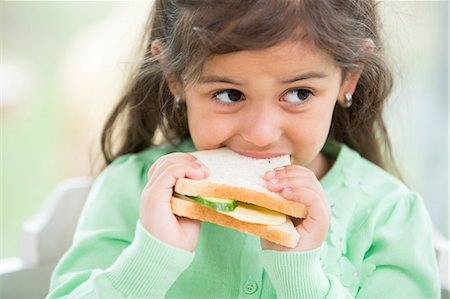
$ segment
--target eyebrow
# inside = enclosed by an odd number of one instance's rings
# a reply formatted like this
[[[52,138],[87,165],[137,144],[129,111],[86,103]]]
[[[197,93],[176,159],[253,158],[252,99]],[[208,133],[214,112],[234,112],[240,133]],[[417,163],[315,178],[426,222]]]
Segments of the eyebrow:
[[[305,80],[310,79],[318,79],[325,78],[329,75],[324,74],[326,73],[316,72],[308,72],[303,74],[292,76],[294,77],[289,78],[286,80],[282,81],[282,83],[293,83],[293,82]]]
[[[205,76],[202,76],[199,81],[201,83],[226,83],[236,85],[242,85],[242,83],[234,81],[231,79],[223,76],[213,75],[209,75]]]
[[[318,79],[325,78],[329,76],[324,73],[318,72],[308,72],[303,74],[295,75],[285,80],[281,81],[281,82],[285,84],[310,79]],[[202,76],[199,81],[199,82],[204,84],[213,83],[226,83],[236,85],[243,85],[243,83],[235,81],[229,78],[224,76],[214,75],[205,75],[207,76]]]

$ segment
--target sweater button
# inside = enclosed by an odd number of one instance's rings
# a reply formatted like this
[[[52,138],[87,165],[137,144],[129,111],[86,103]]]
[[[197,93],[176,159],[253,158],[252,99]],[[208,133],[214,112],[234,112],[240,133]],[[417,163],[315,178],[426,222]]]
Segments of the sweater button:
[[[247,294],[252,294],[256,292],[258,288],[258,284],[254,281],[250,279],[248,279],[245,284],[244,287],[244,292]]]

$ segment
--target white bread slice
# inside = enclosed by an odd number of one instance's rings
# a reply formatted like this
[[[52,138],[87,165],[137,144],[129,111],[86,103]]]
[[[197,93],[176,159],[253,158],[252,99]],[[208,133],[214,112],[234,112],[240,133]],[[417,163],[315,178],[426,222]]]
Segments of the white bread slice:
[[[189,196],[208,196],[231,199],[253,204],[286,214],[287,215],[299,218],[304,218],[306,214],[306,207],[301,203],[288,200],[276,193],[268,190],[263,175],[268,171],[278,167],[291,164],[290,159],[288,155],[265,159],[257,159],[241,155],[225,147],[217,149],[204,151],[199,151],[191,153],[208,167],[210,171],[210,176],[202,180],[193,180],[185,178],[178,180],[174,188],[177,193]]]
[[[171,205],[173,213],[179,216],[187,217],[193,219],[210,222],[219,225],[232,228],[242,232],[252,234],[275,243],[291,248],[296,247],[299,241],[299,235],[288,216],[286,223],[279,225],[267,225],[244,222],[218,212],[203,205],[183,199],[172,197],[171,201]]]

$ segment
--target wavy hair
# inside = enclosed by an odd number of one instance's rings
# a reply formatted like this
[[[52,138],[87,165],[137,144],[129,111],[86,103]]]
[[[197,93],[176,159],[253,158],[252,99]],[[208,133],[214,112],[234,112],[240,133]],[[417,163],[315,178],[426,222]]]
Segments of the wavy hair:
[[[142,48],[143,56],[130,78],[123,95],[106,122],[101,137],[102,152],[107,165],[120,155],[137,152],[150,147],[162,140],[176,144],[178,140],[189,136],[185,106],[177,107],[168,85],[168,76],[185,86],[199,78],[205,60],[210,56],[245,50],[264,49],[285,41],[305,39],[332,56],[344,73],[354,68],[365,65],[353,96],[353,105],[347,109],[336,105],[328,138],[345,144],[359,152],[362,156],[382,167],[396,169],[393,161],[390,142],[382,114],[384,104],[392,88],[393,79],[385,58],[376,1],[370,0],[155,0],[145,29]],[[159,61],[151,54],[151,42],[159,39],[162,45],[164,61]],[[365,46],[369,38],[374,46],[369,50]]]

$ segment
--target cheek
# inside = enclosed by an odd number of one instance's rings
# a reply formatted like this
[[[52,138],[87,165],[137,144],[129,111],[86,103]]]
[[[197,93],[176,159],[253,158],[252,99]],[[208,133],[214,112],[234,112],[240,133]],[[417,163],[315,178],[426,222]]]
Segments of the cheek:
[[[233,122],[229,122],[225,117],[210,113],[206,113],[204,109],[188,109],[188,120],[189,130],[195,147],[199,150],[215,148],[222,145],[224,141],[231,137],[233,130],[232,126]]]
[[[296,120],[296,126],[292,126],[290,132],[294,144],[295,162],[301,165],[307,165],[319,154],[328,135],[331,123],[332,115],[332,111],[326,111],[322,110],[321,113],[315,113],[301,120]]]

